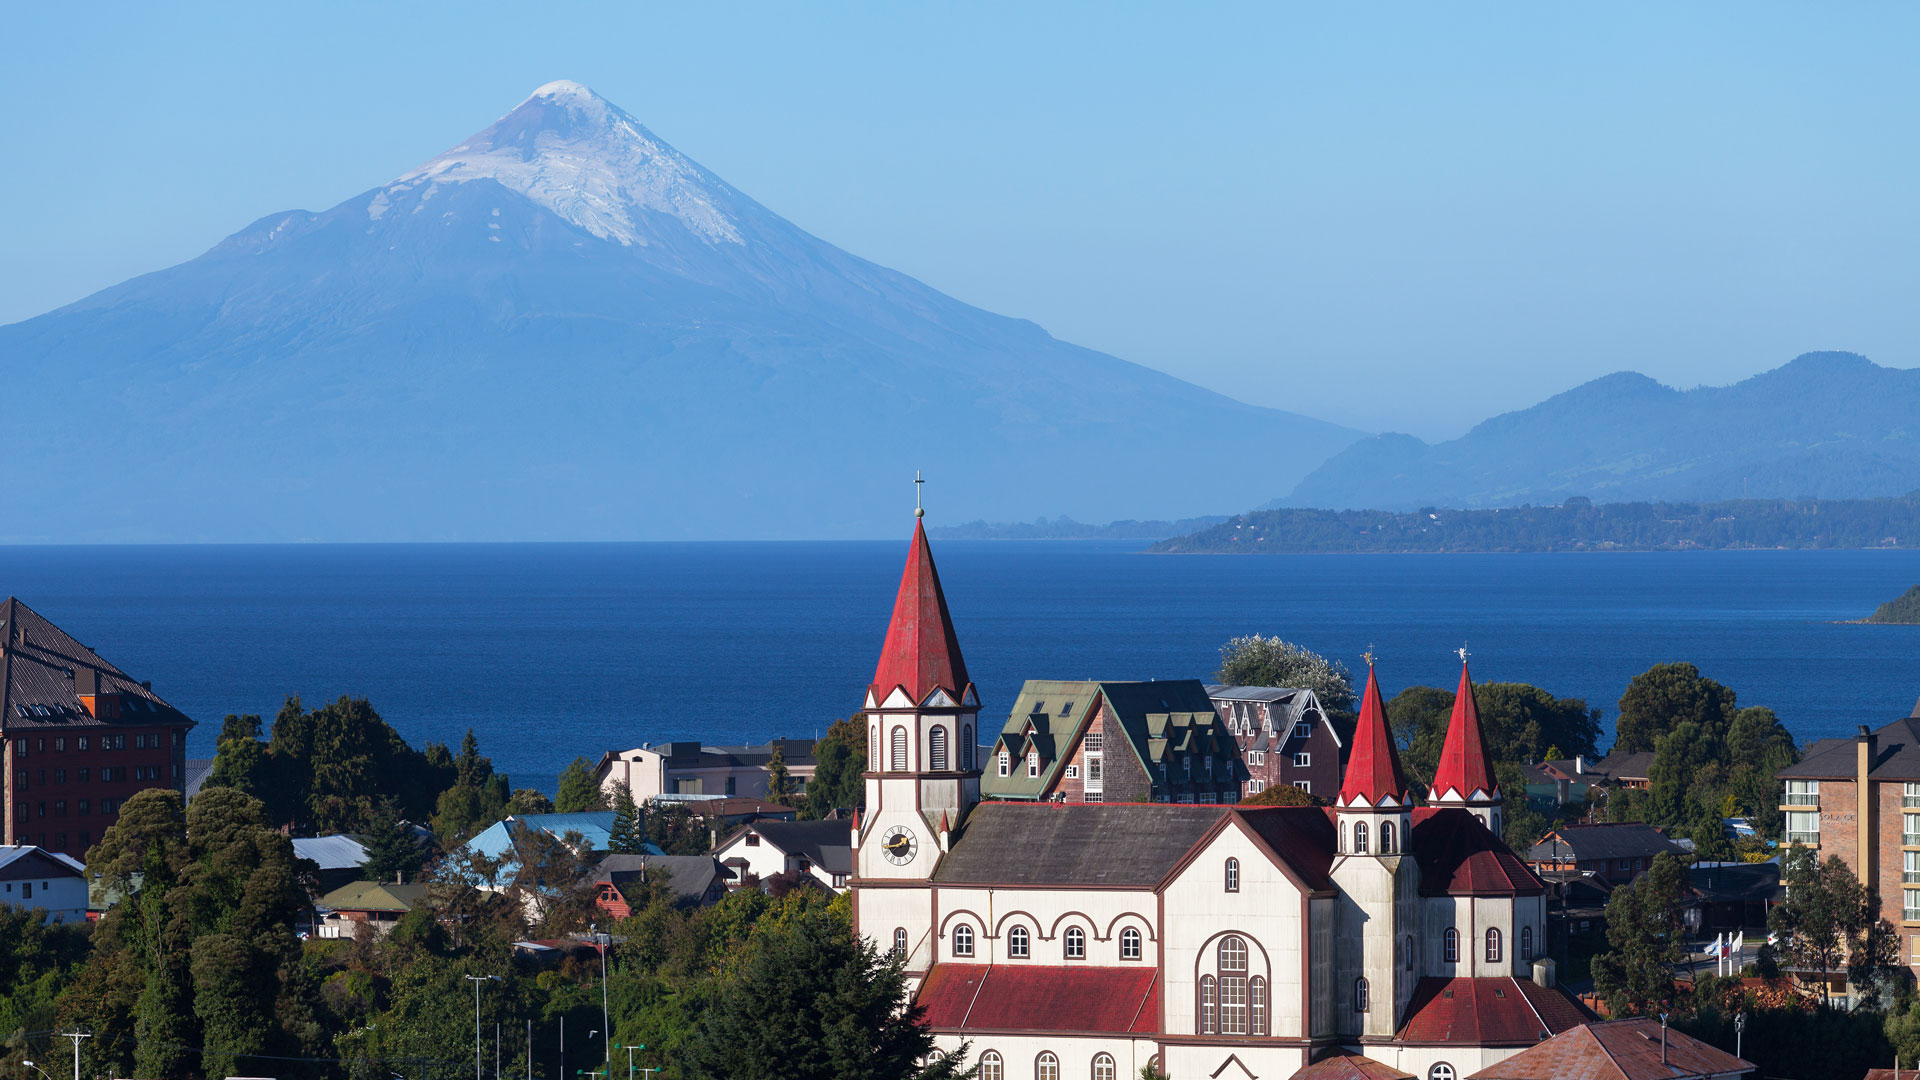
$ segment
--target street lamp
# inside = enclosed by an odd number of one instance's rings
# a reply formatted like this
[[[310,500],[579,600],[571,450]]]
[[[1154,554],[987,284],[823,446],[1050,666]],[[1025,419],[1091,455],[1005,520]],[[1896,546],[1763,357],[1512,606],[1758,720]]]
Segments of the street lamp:
[[[40,1073],[47,1080],[51,1080],[51,1077],[44,1070],[39,1068],[33,1061],[23,1060],[22,1064]]]
[[[605,1034],[603,1038],[604,1062],[609,1078],[611,1075],[611,1047],[610,1040],[611,1030],[608,1007],[607,968],[607,953],[610,947],[610,934],[603,937],[597,930],[597,923],[590,923],[590,935],[599,950],[602,970],[603,1022]]]
[[[481,1033],[480,990],[483,983],[489,981],[503,981],[500,976],[494,975],[479,976],[465,975],[466,979],[474,984],[475,1002],[475,1058],[476,1080],[482,1080]]]
[[[1745,1010],[1738,1011],[1733,1021],[1736,1033],[1736,1057],[1740,1057],[1742,1053],[1743,1034],[1747,1023],[1747,1014]]]

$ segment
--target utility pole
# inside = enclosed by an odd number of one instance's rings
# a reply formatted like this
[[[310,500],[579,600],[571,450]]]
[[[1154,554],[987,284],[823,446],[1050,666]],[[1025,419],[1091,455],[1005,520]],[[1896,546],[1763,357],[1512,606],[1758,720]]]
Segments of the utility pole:
[[[632,1080],[634,1071],[633,1054],[636,1048],[633,1044],[626,1047],[629,1057],[629,1080]]]
[[[477,976],[467,975],[466,979],[474,984],[475,1004],[475,1080],[483,1080],[483,1072],[481,1052],[481,1031],[480,988],[485,981],[502,981],[498,975]]]
[[[85,1038],[91,1038],[91,1034],[78,1033],[77,1028],[73,1031],[65,1033],[60,1033],[60,1037],[67,1037],[73,1039],[74,1055],[74,1080],[80,1080],[80,1041]]]
[[[611,1068],[611,1031],[608,1006],[607,987],[607,953],[610,947],[610,934],[603,936],[597,930],[597,923],[590,923],[590,931],[599,949],[602,969],[603,1021],[603,1045],[605,1049],[604,1063],[610,1078]]]
[[[527,1021],[526,1042],[526,1080],[532,1080],[532,1071],[531,1064],[532,1054],[533,1022],[529,1016]]]

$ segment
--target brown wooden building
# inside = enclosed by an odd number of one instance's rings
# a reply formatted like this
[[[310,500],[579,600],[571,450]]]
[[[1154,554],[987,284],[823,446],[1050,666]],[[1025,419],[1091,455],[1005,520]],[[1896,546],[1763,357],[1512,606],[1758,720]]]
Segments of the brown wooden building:
[[[152,787],[184,788],[186,738],[194,722],[153,693],[147,684],[134,679],[15,598],[8,598],[0,608],[0,739],[4,739],[4,843],[31,844],[80,859],[117,818],[120,806],[137,791]]]
[[[1342,778],[1344,746],[1315,694],[1309,689],[1213,685],[1206,688],[1223,722],[1237,744],[1248,775],[1245,794],[1250,796],[1275,786],[1293,786],[1330,801],[1337,792]]]

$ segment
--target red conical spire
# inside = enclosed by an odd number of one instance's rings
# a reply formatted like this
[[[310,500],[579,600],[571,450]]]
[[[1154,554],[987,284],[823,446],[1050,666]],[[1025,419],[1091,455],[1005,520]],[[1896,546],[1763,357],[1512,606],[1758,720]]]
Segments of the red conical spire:
[[[1395,744],[1387,723],[1385,707],[1380,694],[1372,662],[1369,656],[1368,676],[1358,723],[1338,802],[1341,807],[1359,802],[1374,806],[1389,797],[1404,805],[1408,800],[1408,787],[1399,761]]]
[[[918,519],[872,688],[875,700],[883,700],[897,686],[903,687],[916,704],[922,703],[937,689],[944,690],[957,701],[962,699],[970,683],[922,523]]]
[[[1463,648],[1461,678],[1447,732],[1437,765],[1431,795],[1434,800],[1468,801],[1478,790],[1490,796],[1497,794],[1495,774],[1487,752]]]

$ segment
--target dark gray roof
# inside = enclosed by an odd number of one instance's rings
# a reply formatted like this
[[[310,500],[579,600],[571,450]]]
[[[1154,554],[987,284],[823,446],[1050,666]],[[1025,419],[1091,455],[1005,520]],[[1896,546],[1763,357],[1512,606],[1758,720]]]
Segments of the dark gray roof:
[[[1651,751],[1622,752],[1615,751],[1598,760],[1586,763],[1584,774],[1601,780],[1630,779],[1647,779],[1655,756]]]
[[[0,605],[0,731],[26,730],[85,731],[96,728],[154,724],[193,724],[186,717],[141,684],[20,601],[10,597]],[[83,681],[95,681],[100,695],[113,695],[125,703],[116,721],[98,720],[82,707],[78,690]]]
[[[838,819],[804,821],[759,820],[744,827],[757,833],[768,843],[790,856],[803,856],[829,873],[848,874],[852,873],[851,823]]]
[[[1920,780],[1920,717],[1907,717],[1888,724],[1872,733],[1875,738],[1875,749],[1868,775],[1877,780]],[[1775,772],[1776,779],[1853,779],[1857,772],[1857,739],[1823,739],[1811,746],[1800,762]]]
[[[1651,826],[1642,822],[1571,825],[1558,828],[1531,847],[1528,858],[1537,861],[1551,861],[1569,854],[1576,860],[1612,859],[1651,856],[1663,853],[1680,853],[1681,847]]]
[[[185,778],[184,793],[189,800],[200,791],[211,774],[215,762],[213,758],[185,759]]]
[[[1761,863],[1722,863],[1689,867],[1689,883],[1696,895],[1709,902],[1741,902],[1779,899],[1784,890],[1781,884],[1781,866],[1778,861],[1771,860]]]
[[[1217,807],[1169,804],[1039,804],[990,802],[977,805],[966,819],[935,874],[934,881],[951,884],[1092,885],[1151,887],[1160,881],[1227,810]]]
[[[699,903],[706,897],[716,878],[724,876],[727,871],[710,855],[663,856],[665,855],[615,854],[605,855],[597,866],[595,884],[610,883],[617,885],[640,880],[645,876],[665,873],[677,903]]]

